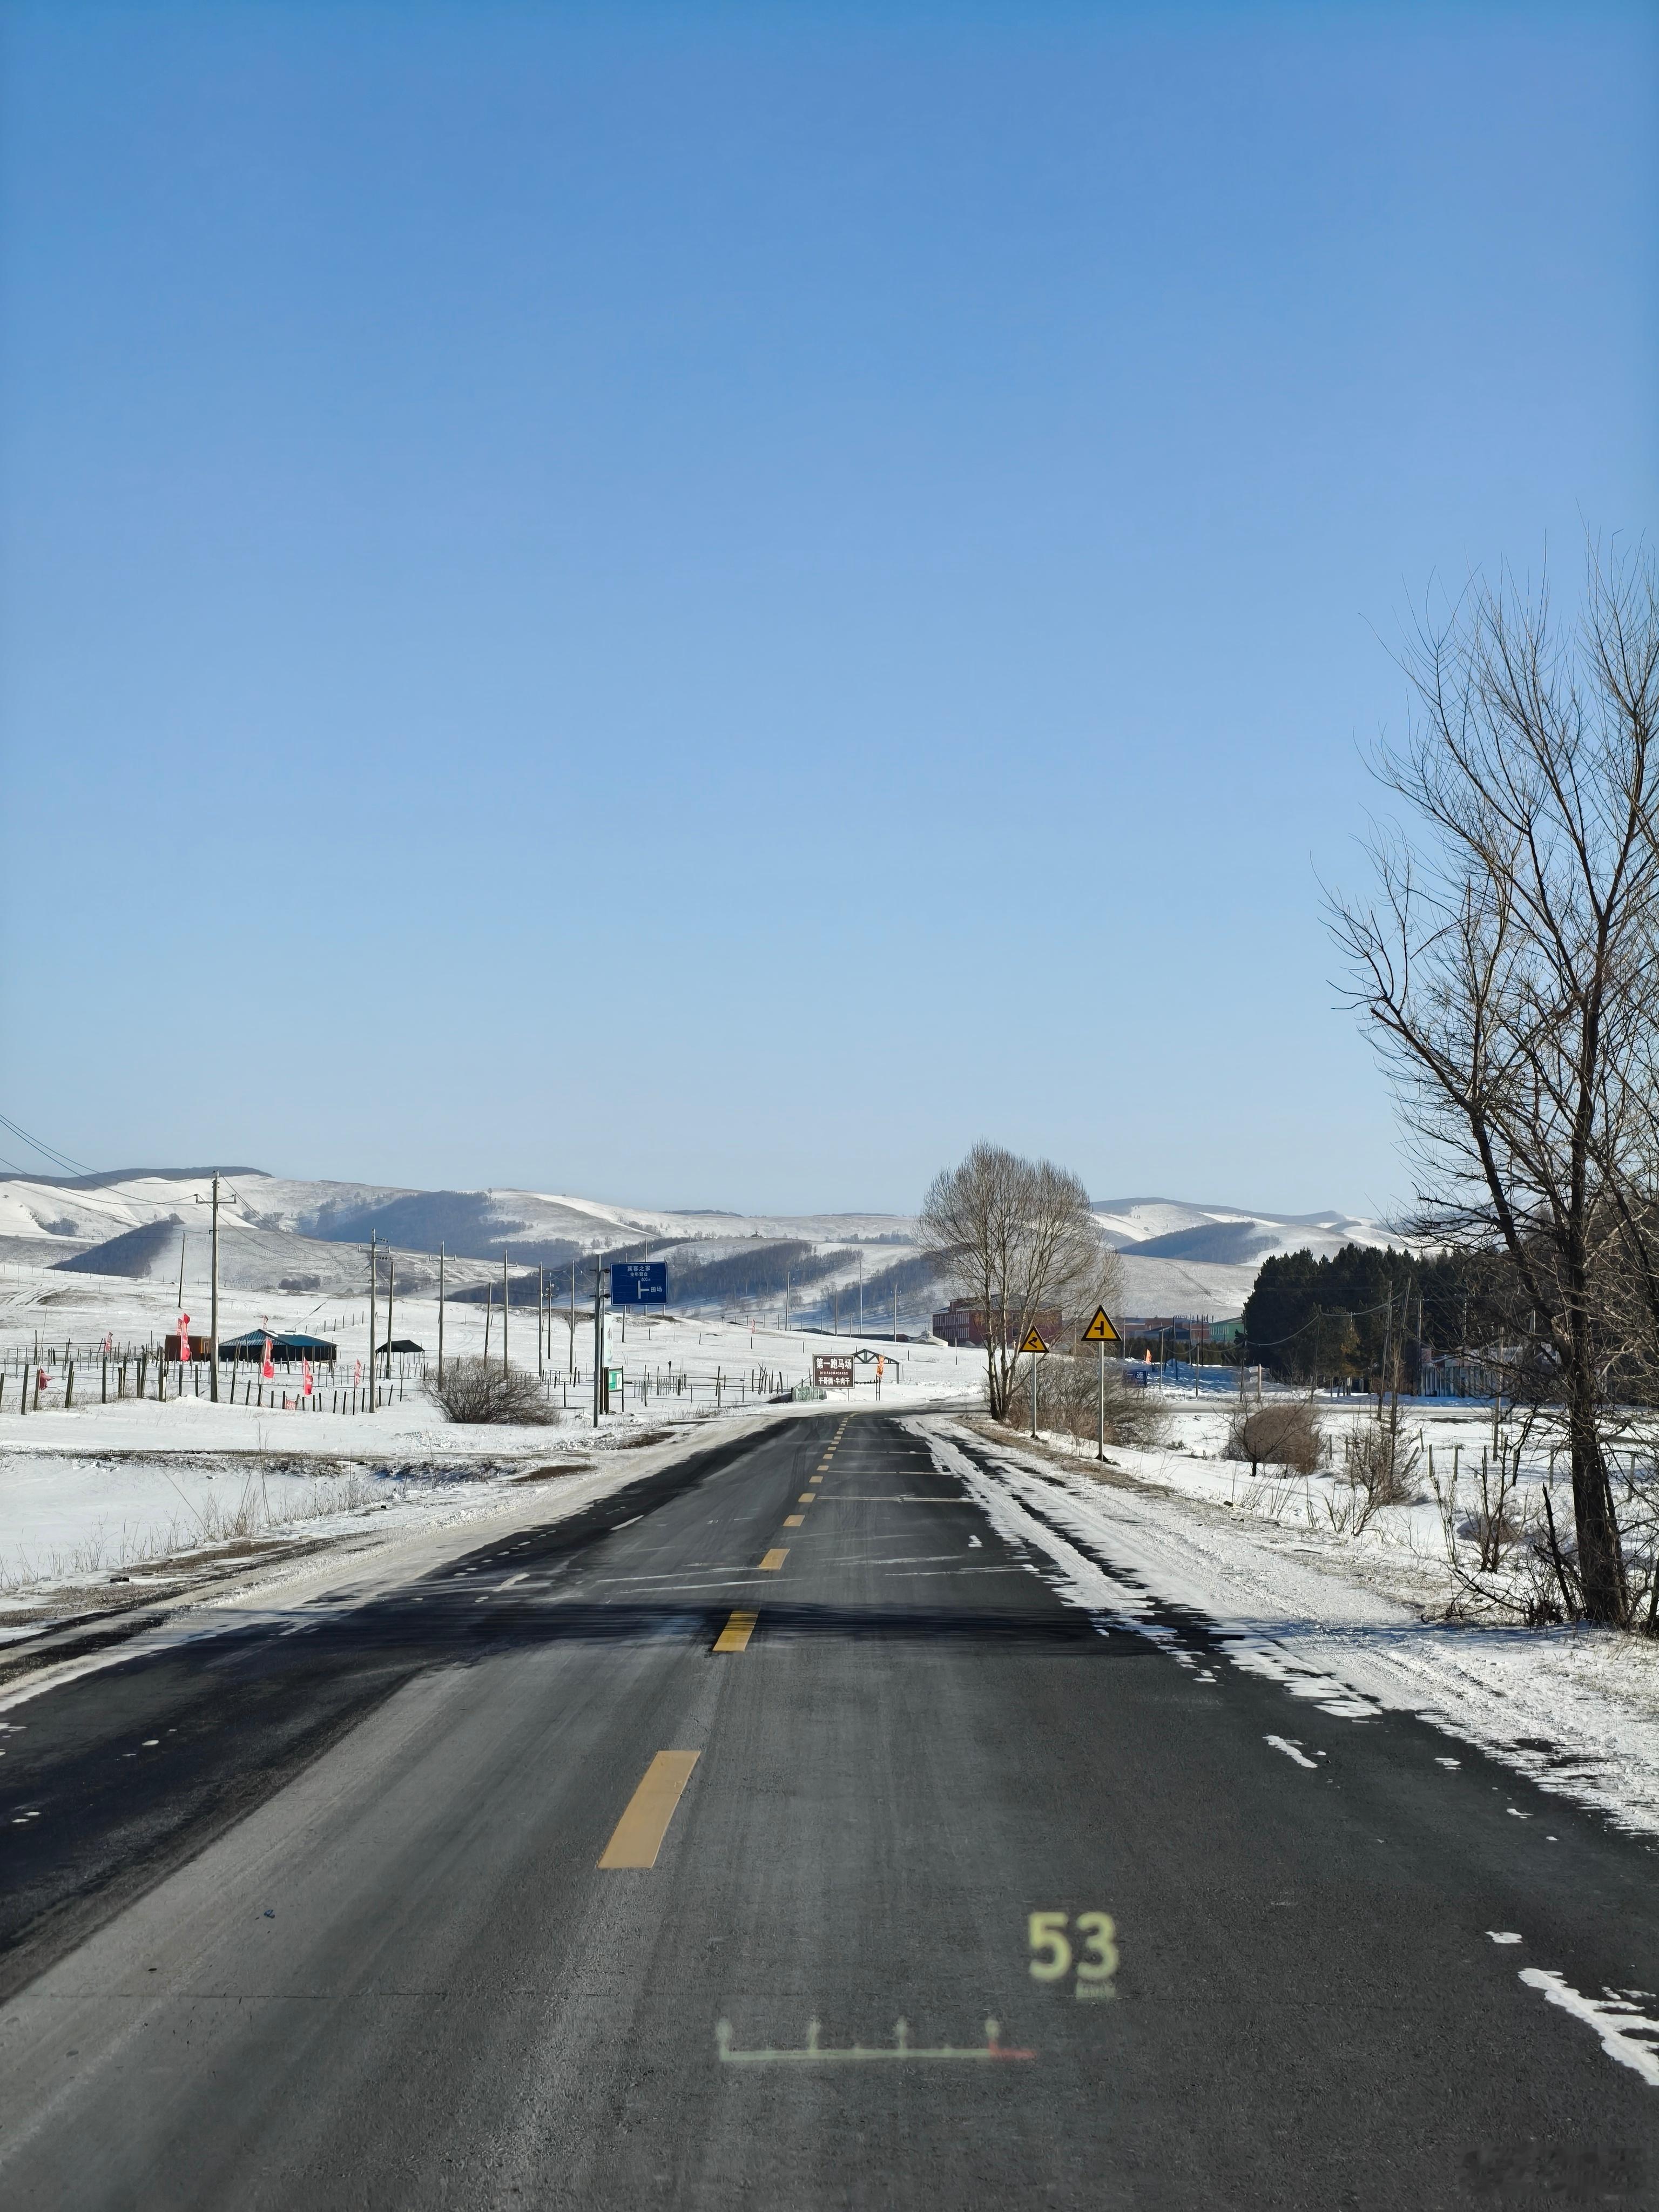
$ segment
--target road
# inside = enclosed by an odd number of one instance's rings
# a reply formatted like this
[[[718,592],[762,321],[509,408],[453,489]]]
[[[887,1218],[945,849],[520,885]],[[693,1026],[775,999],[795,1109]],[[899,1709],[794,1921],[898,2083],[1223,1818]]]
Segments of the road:
[[[1407,1716],[1346,1718],[1231,1662],[1205,1620],[1170,1612],[1120,1628],[1063,1601],[1041,1556],[998,1529],[911,1420],[832,1411],[717,1447],[577,1519],[501,1540],[385,1598],[132,1658],[16,1707],[0,1741],[6,1876],[0,1923],[0,2201],[50,2208],[781,2207],[1424,2208],[1571,2203],[1659,2206],[1659,2089],[1589,2003],[1659,1986],[1659,1901],[1653,1852]]]

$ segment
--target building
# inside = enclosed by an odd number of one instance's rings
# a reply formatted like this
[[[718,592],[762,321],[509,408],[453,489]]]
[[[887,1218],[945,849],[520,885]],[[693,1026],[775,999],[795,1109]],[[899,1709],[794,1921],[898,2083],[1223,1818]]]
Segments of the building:
[[[211,1335],[191,1333],[189,1337],[189,1358],[193,1361],[210,1359],[212,1352]],[[177,1331],[166,1334],[163,1341],[163,1359],[169,1364],[178,1363],[181,1358],[181,1338]]]
[[[1161,1338],[1169,1345],[1216,1345],[1237,1343],[1244,1334],[1241,1317],[1218,1321],[1207,1316],[1124,1316],[1118,1325],[1123,1339],[1156,1341]]]
[[[1488,1348],[1480,1352],[1435,1354],[1425,1351],[1419,1370],[1418,1393],[1420,1396],[1487,1399],[1504,1395],[1512,1386],[1512,1379],[1522,1363],[1522,1346]]]
[[[933,1334],[942,1341],[958,1348],[983,1348],[994,1332],[988,1328],[986,1311],[969,1298],[952,1299],[946,1309],[932,1316]],[[1034,1325],[1047,1344],[1056,1345],[1061,1339],[1063,1326],[1062,1316],[1059,1309],[1042,1309],[1034,1316]],[[1006,1324],[1006,1340],[1014,1341],[1020,1331],[1017,1316]]]
[[[273,1363],[287,1365],[299,1360],[309,1359],[315,1364],[335,1364],[338,1347],[332,1342],[297,1332],[283,1333],[256,1329],[221,1342],[220,1358],[231,1362],[261,1362],[267,1340],[271,1344]]]

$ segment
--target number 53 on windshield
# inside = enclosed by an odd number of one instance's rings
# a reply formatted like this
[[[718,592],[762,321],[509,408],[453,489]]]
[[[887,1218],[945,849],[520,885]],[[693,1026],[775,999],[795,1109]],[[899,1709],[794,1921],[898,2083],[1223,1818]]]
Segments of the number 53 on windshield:
[[[1120,1963],[1113,1917],[1101,1911],[1088,1911],[1072,1917],[1061,1911],[1036,1911],[1029,1915],[1030,1974],[1042,1983],[1057,1983],[1073,1972],[1079,1993],[1105,1994]]]

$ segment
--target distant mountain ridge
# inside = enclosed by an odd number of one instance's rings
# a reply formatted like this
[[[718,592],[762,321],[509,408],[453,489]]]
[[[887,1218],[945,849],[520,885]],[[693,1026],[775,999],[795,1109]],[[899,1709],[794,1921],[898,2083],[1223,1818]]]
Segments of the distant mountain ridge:
[[[398,1279],[410,1291],[434,1285],[441,1244],[457,1292],[498,1278],[504,1255],[514,1267],[563,1272],[599,1254],[663,1255],[684,1286],[687,1306],[782,1301],[800,1316],[888,1307],[897,1291],[902,1326],[926,1327],[927,1304],[939,1290],[916,1244],[915,1217],[876,1212],[785,1215],[630,1206],[564,1194],[510,1188],[461,1191],[279,1177],[243,1167],[222,1170],[221,1279],[228,1285],[351,1296],[366,1285],[369,1237],[397,1251]],[[72,1178],[0,1176],[0,1259],[134,1280],[199,1275],[206,1256],[210,1170],[149,1170]],[[1120,1252],[1127,1313],[1237,1313],[1264,1257],[1306,1247],[1318,1257],[1351,1242],[1376,1246],[1405,1241],[1378,1222],[1333,1211],[1297,1216],[1150,1196],[1091,1201],[1104,1237]]]
[[[1388,1224],[1334,1211],[1306,1215],[1283,1215],[1225,1206],[1209,1206],[1154,1198],[1091,1200],[1091,1204],[1106,1237],[1125,1259],[1163,1259],[1207,1266],[1258,1267],[1266,1257],[1306,1249],[1320,1258],[1352,1243],[1376,1248],[1409,1242]]]

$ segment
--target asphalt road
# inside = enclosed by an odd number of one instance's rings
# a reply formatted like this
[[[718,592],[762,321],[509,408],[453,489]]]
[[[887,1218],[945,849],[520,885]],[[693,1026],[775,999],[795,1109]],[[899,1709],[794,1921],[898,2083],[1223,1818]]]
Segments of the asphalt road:
[[[833,1412],[714,1450],[573,1522],[505,1539],[380,1601],[131,1659],[18,1707],[0,1741],[0,2200],[11,2208],[833,2207],[1460,2207],[1468,2203],[1659,2205],[1659,2095],[1609,1999],[1659,2015],[1659,1933],[1655,1854],[1408,1717],[1343,1717],[1230,1662],[1204,1621],[1170,1611],[1131,1633],[1061,1602],[1037,1554],[1005,1540],[905,1423]]]

